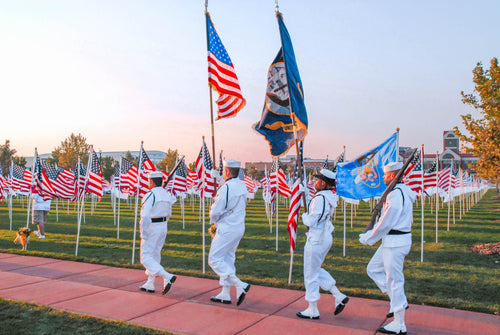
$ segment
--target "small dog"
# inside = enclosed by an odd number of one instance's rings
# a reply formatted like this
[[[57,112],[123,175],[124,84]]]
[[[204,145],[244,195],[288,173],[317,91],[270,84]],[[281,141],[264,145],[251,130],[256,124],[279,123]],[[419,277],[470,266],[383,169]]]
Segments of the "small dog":
[[[29,237],[31,233],[31,231],[29,228],[23,227],[24,228],[19,228],[19,229],[16,233],[16,237],[13,242],[21,244],[22,248],[23,251],[27,250],[27,245],[29,241]]]

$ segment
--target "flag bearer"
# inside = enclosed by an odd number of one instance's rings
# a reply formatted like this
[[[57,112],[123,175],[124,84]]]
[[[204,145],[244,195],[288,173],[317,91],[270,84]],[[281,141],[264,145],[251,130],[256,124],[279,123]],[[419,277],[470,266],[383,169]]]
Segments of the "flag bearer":
[[[410,251],[412,241],[411,230],[413,203],[416,198],[416,193],[412,191],[403,183],[398,183],[388,195],[379,220],[372,229],[360,235],[359,242],[366,245],[372,245],[381,239],[382,242],[367,266],[367,275],[375,282],[382,292],[388,294],[390,301],[390,312],[387,317],[394,316],[394,320],[383,327],[378,328],[378,332],[389,334],[408,334],[404,320],[405,310],[409,306],[404,291],[404,282],[403,265],[405,257]],[[402,162],[394,162],[384,166],[384,183],[388,186],[403,166]]]
[[[250,289],[250,285],[242,281],[236,276],[235,261],[235,253],[245,230],[245,222],[247,189],[243,181],[238,178],[240,170],[241,163],[232,159],[223,161],[223,177],[226,182],[218,191],[216,195],[215,200],[211,207],[210,214],[211,221],[216,227],[215,237],[212,240],[208,260],[209,264],[213,270],[219,277],[219,283],[222,287],[221,291],[218,295],[211,297],[211,301],[226,304],[231,304],[230,287],[236,286],[236,297],[238,307],[244,300],[246,295]]]
[[[320,298],[320,286],[323,290],[331,292],[335,299],[335,309],[334,314],[337,315],[342,311],[349,300],[349,298],[338,290],[335,279],[325,270],[321,268],[327,254],[331,247],[333,242],[332,233],[334,229],[331,220],[335,209],[337,205],[338,196],[331,191],[335,186],[335,173],[326,169],[322,169],[316,176],[315,187],[317,193],[311,201],[307,213],[302,214],[302,220],[308,231],[306,234],[307,238],[304,250],[304,281],[306,292],[305,299],[309,304],[307,309],[297,313],[298,317],[309,319],[319,319],[320,314],[317,307],[317,303]]]
[[[167,272],[161,265],[161,251],[164,244],[167,233],[167,222],[171,215],[172,209],[172,204],[176,201],[175,197],[166,192],[162,185],[162,173],[157,171],[149,173],[149,185],[150,191],[143,197],[141,211],[140,232],[141,236],[140,257],[141,264],[146,268],[145,272],[148,277],[147,281],[139,289],[151,293],[155,293],[155,277],[159,276],[163,277],[164,283],[162,294],[166,294],[170,289],[171,285],[175,282],[176,276]]]

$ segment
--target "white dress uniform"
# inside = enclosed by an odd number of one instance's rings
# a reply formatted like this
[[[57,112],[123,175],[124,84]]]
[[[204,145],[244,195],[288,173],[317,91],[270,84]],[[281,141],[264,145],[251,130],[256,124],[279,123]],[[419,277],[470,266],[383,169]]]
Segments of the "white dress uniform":
[[[382,239],[382,242],[370,261],[367,267],[367,274],[373,280],[383,293],[387,293],[390,300],[390,312],[394,313],[395,319],[393,322],[378,330],[383,332],[392,331],[396,334],[406,334],[406,327],[404,323],[404,312],[408,304],[404,291],[404,281],[403,266],[405,257],[409,253],[412,242],[411,230],[413,207],[413,203],[416,198],[416,193],[403,183],[398,183],[388,196],[381,212],[381,216],[379,220],[372,229],[360,235],[359,239],[362,244],[371,245]]]
[[[316,302],[320,299],[320,289],[331,292],[335,298],[335,315],[341,312],[349,299],[337,289],[335,279],[326,271],[321,267],[332,245],[333,241],[332,232],[334,231],[334,227],[331,221],[338,201],[338,196],[329,189],[318,191],[311,201],[308,207],[308,212],[302,214],[302,222],[309,228],[306,233],[307,239],[304,248],[304,268],[305,300],[309,302],[309,306],[307,310],[297,313],[298,317],[315,319],[319,318],[319,313]],[[335,175],[333,172],[322,169],[319,174],[333,179]]]
[[[235,253],[240,241],[244,234],[245,228],[245,215],[247,190],[244,182],[236,177],[228,180],[218,191],[210,210],[210,218],[217,228],[216,233],[212,241],[208,259],[210,265],[213,270],[220,278],[219,282],[221,286],[241,286],[242,282],[236,277],[235,260]]]
[[[147,290],[154,291],[154,277],[158,275],[162,276],[168,282],[173,276],[164,270],[160,263],[161,261],[161,251],[164,244],[168,229],[167,222],[171,215],[172,211],[172,204],[176,202],[176,198],[170,194],[162,187],[154,187],[143,197],[141,210],[140,231],[141,236],[140,259],[141,263],[146,269],[145,273],[150,279],[153,278],[153,286],[145,287]]]

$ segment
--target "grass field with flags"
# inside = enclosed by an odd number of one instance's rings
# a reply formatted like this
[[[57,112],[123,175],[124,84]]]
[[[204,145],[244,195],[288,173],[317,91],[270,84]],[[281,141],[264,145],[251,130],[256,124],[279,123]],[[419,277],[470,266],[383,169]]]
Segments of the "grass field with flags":
[[[455,208],[455,225],[450,219],[450,228],[447,232],[448,218],[447,204],[439,211],[438,224],[438,243],[436,243],[436,214],[427,201],[425,207],[424,248],[423,259],[421,263],[421,204],[414,205],[413,247],[405,263],[405,290],[410,303],[431,305],[496,314],[500,313],[500,303],[498,291],[500,284],[500,254],[488,255],[472,252],[474,246],[500,241],[500,195],[491,189],[479,202],[459,218],[459,204]],[[75,256],[77,233],[76,203],[64,201],[53,201],[46,228],[46,240],[40,240],[32,234],[27,251],[21,251],[21,246],[13,243],[17,229],[27,225],[27,204],[25,198],[14,198],[12,215],[13,221],[11,231],[7,200],[0,204],[0,251],[74,260],[125,267],[142,268],[139,262],[139,229],[137,225],[137,238],[134,264],[132,264],[132,254],[134,223],[134,200],[121,201],[119,240],[117,236],[117,223],[110,196],[106,195],[101,201],[94,203],[87,197],[84,218],[80,232],[78,256]],[[297,234],[297,247],[294,254],[292,282],[288,284],[290,260],[290,245],[287,229],[288,203],[279,201],[278,248],[276,252],[276,220],[273,216],[272,232],[266,215],[265,206],[260,192],[247,204],[246,231],[237,252],[236,269],[241,279],[255,284],[290,288],[303,290],[302,259],[305,240],[305,228],[300,222]],[[344,257],[344,219],[343,206],[339,204],[335,220],[334,244],[324,263],[325,269],[331,273],[342,291],[353,296],[386,299],[366,273],[366,266],[378,246],[368,247],[358,243],[358,237],[370,219],[370,205],[362,201],[358,207],[346,206],[345,253]],[[207,258],[203,274],[202,226],[199,200],[187,197],[184,203],[184,224],[179,201],[174,205],[173,214],[168,223],[169,229],[163,252],[162,264],[172,273],[210,278],[217,278],[208,265]],[[210,236],[206,234],[206,258],[210,247]],[[206,231],[209,227],[208,202],[206,208]]]

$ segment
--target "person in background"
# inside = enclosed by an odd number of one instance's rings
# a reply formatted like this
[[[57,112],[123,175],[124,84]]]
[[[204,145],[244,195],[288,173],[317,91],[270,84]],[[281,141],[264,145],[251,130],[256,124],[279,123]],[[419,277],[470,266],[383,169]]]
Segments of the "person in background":
[[[42,196],[37,193],[32,193],[32,199],[33,199],[32,203],[33,209],[32,224],[36,224],[38,229],[33,233],[40,239],[45,239],[45,226],[47,222],[48,213],[49,213],[51,205],[51,200],[44,200]]]

